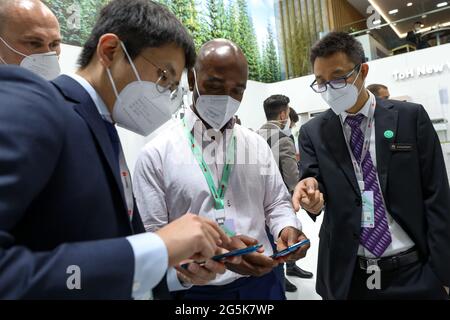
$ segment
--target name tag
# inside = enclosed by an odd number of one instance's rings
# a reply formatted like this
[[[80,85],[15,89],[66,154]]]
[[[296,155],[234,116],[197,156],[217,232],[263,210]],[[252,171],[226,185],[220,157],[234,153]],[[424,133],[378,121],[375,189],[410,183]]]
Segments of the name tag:
[[[375,222],[374,201],[374,192],[372,191],[364,191],[362,194],[362,199],[363,209],[361,223],[361,227],[364,228],[374,228],[375,226]]]
[[[236,230],[235,223],[234,219],[227,219],[225,215],[225,210],[223,209],[217,209],[219,210],[214,209],[212,212],[208,213],[200,214],[203,216],[217,222],[217,223],[224,232],[230,237],[236,236]]]
[[[396,144],[391,144],[390,147],[391,151],[398,152],[409,152],[414,150],[414,145],[412,144],[405,144],[400,143]]]
[[[236,229],[234,219],[226,219],[223,225],[221,225],[222,230],[230,237],[232,237],[236,236]]]

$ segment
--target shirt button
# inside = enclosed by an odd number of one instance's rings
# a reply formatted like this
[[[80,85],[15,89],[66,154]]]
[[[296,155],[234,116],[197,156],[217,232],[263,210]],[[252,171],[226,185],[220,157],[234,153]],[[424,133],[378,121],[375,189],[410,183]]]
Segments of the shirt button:
[[[133,285],[133,291],[136,291],[140,289],[140,283],[138,282],[134,282]]]

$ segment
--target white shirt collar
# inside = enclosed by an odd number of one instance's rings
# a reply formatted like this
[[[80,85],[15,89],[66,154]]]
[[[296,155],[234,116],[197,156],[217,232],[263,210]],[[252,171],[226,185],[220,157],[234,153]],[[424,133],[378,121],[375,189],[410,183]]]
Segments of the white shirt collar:
[[[369,95],[369,97],[367,101],[361,110],[359,110],[356,114],[362,114],[367,118],[368,118],[372,101],[373,101],[374,97],[372,93],[368,91]],[[341,115],[343,123],[345,123],[346,118],[349,116],[355,116],[355,114],[351,114],[347,113],[348,112],[343,112]]]
[[[67,75],[76,81],[87,91],[94,103],[99,113],[103,119],[113,124],[113,120],[111,114],[103,100],[90,83],[84,78],[77,74],[73,73],[74,74],[69,74]]]
[[[186,123],[189,130],[192,131],[192,130],[197,123],[197,127],[198,126],[197,122],[199,122],[203,125],[202,121],[199,118],[194,112],[191,108],[192,107],[187,107],[185,113]]]

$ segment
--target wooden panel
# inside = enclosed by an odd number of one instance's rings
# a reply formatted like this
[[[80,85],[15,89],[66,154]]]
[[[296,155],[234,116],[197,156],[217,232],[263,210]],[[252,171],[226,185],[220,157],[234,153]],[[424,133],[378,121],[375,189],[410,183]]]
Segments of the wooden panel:
[[[330,29],[334,31],[348,31],[347,29],[351,26],[355,27],[359,29],[364,29],[366,24],[365,17],[354,8],[348,1],[344,0],[328,0],[328,14]],[[356,25],[352,23],[359,21]]]

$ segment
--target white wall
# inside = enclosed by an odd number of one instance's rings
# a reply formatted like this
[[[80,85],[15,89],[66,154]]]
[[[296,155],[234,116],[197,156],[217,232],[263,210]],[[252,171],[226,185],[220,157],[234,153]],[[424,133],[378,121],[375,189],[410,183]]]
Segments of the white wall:
[[[424,105],[432,119],[442,118],[443,112],[439,97],[439,89],[446,88],[450,91],[450,44],[430,48],[406,54],[390,57],[369,62],[370,71],[366,84],[380,83],[388,86],[393,97],[408,96],[410,101]],[[239,115],[245,125],[251,127],[255,126],[260,127],[264,122],[264,113],[262,105],[262,101],[272,94],[283,94],[289,96],[291,100],[291,105],[298,113],[309,112],[314,112],[328,109],[326,103],[309,86],[314,79],[312,75],[308,76],[261,86],[257,83],[251,82],[244,98]],[[423,77],[415,77],[397,82],[393,76],[394,72],[401,72],[423,66],[438,66],[446,64],[442,72]],[[259,107],[255,107],[259,102]]]
[[[247,89],[245,92],[243,101],[237,113],[238,117],[242,120],[242,125],[248,128],[250,128],[256,131],[266,122],[266,120],[263,107],[263,103],[266,98],[271,95],[269,90],[271,85],[253,81],[248,81],[247,85]]]
[[[450,92],[450,44],[438,46],[409,53],[372,61],[368,63],[370,69],[366,84],[380,83],[388,86],[392,97],[407,97],[408,101],[424,105],[431,119],[443,119],[449,120],[449,103],[441,103],[439,90]],[[244,100],[240,109],[239,116],[242,120],[243,125],[253,128],[259,128],[265,121],[262,101],[272,94],[284,94],[290,98],[292,107],[299,113],[316,112],[328,109],[326,103],[309,86],[315,78],[311,75],[303,77],[262,86],[257,83],[251,83],[245,95]],[[450,177],[450,142],[442,145],[447,164],[447,168]],[[398,81],[398,72],[405,73],[413,71],[414,75]],[[418,68],[424,68],[431,72],[430,75],[418,76]],[[447,127],[447,142],[450,138],[450,132],[448,124],[435,126],[436,129]],[[440,137],[444,136],[440,131]]]
[[[70,45],[62,44],[61,47],[61,53],[59,61],[60,63],[61,68],[61,72],[65,74],[69,73],[73,73],[76,70],[77,66],[77,60],[79,55],[81,51],[80,47]]]

